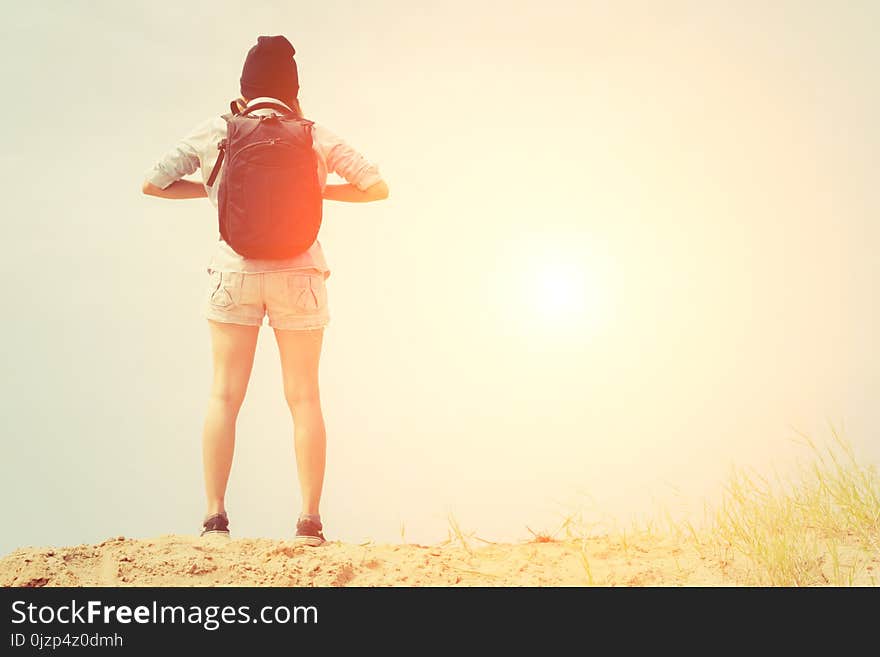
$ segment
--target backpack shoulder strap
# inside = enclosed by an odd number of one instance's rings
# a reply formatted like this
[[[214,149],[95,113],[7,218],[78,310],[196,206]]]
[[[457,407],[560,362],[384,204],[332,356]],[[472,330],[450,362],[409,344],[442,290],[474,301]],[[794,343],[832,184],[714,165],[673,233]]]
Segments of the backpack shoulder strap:
[[[220,167],[224,159],[226,142],[223,139],[218,145],[219,154],[206,184],[207,187],[213,187],[214,183],[219,172]]]
[[[218,144],[219,155],[213,167],[206,185],[208,188],[213,186],[224,158],[227,145],[227,140],[223,139]],[[227,124],[236,116],[238,115],[236,103],[234,100],[231,105],[232,112],[221,116]]]

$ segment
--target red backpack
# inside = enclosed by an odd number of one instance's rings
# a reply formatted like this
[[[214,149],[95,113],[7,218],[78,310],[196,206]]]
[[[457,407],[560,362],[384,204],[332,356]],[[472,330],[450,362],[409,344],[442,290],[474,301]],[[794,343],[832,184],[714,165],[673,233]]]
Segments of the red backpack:
[[[317,172],[317,159],[313,148],[312,121],[298,118],[284,106],[270,102],[261,102],[247,108],[243,112],[223,115],[227,125],[227,137],[218,144],[219,156],[207,182],[209,187],[214,185],[221,163],[225,160],[218,192],[219,227],[221,236],[237,253],[248,258],[271,259],[289,258],[305,251],[315,242],[322,221],[322,194]],[[283,113],[264,116],[251,116],[252,111],[269,108]]]

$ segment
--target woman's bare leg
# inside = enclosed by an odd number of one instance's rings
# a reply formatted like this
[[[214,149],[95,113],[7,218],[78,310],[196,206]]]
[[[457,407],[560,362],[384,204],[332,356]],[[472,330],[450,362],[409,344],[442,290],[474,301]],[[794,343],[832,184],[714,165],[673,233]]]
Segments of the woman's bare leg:
[[[318,515],[325,468],[326,440],[325,427],[320,402],[318,378],[319,362],[324,329],[308,330],[283,330],[275,329],[275,333],[280,353],[285,396],[293,418],[295,451],[303,505],[302,513]]]
[[[211,331],[214,375],[208,403],[203,435],[203,462],[208,515],[225,511],[225,494],[234,452],[236,420],[245,395],[253,363],[259,327],[208,321]]]

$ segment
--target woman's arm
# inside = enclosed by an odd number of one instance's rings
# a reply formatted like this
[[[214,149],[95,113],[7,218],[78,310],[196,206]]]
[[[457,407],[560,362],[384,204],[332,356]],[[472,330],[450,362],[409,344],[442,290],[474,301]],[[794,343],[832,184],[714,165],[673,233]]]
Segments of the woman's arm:
[[[383,180],[362,191],[350,183],[333,185],[326,185],[323,197],[328,200],[333,200],[345,202],[368,202],[382,200],[388,197],[389,193],[387,185]],[[201,183],[185,180],[178,180],[163,189],[147,181],[143,183],[142,190],[144,194],[169,199],[182,199],[203,198],[207,197],[207,190]]]
[[[164,189],[159,187],[148,181],[144,181],[142,188],[143,194],[170,199],[182,199],[203,198],[207,198],[207,191],[203,184],[197,182],[186,180],[177,180]]]
[[[185,137],[163,155],[145,175],[142,190],[144,194],[169,199],[205,198],[208,194],[202,183],[183,179],[193,174],[201,167],[201,154],[215,148],[221,137],[221,130],[225,130],[225,122],[218,116],[204,121],[191,130]]]
[[[326,185],[324,189],[323,199],[347,202],[366,202],[382,200],[387,198],[389,194],[389,190],[385,181],[379,181],[363,191],[359,189],[351,183],[341,184]]]

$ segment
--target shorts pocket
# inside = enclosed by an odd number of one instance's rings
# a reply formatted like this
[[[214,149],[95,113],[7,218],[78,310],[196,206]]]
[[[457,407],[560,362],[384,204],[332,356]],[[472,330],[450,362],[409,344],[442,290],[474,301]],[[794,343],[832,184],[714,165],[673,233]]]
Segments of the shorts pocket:
[[[292,274],[287,276],[287,291],[290,301],[297,311],[304,312],[314,312],[323,309],[326,305],[326,289],[323,274],[312,275],[308,274]]]
[[[234,295],[236,291],[237,285],[234,274],[215,271],[211,271],[211,281],[210,302],[212,306],[221,309],[227,309],[235,303]]]

